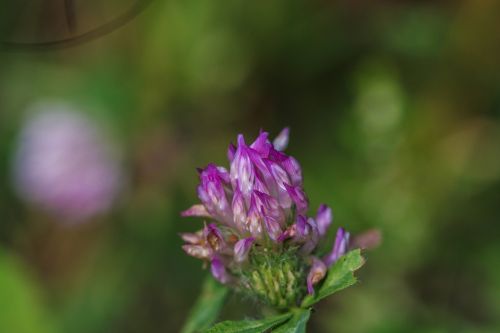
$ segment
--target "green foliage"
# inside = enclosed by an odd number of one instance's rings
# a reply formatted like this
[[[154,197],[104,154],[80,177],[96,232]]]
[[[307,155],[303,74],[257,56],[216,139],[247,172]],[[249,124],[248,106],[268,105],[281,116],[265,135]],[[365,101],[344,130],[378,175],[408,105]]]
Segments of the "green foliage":
[[[311,309],[294,309],[290,312],[282,315],[260,320],[230,321],[226,321],[216,325],[205,333],[214,333],[218,332],[222,333],[261,333],[266,332],[271,329],[274,329],[271,331],[278,333],[306,333],[306,324],[310,317]]]
[[[364,259],[361,255],[361,251],[358,249],[350,252],[340,258],[329,270],[326,277],[321,286],[315,293],[314,295],[309,295],[304,298],[302,305],[303,309],[309,307],[324,298],[332,294],[348,287],[356,283],[357,279],[353,274],[353,272],[360,268],[364,263]]]
[[[324,281],[314,295],[309,295],[305,297],[302,303],[302,308],[292,308],[288,313],[278,316],[259,320],[227,321],[217,324],[205,332],[219,333],[240,332],[250,333],[265,332],[274,327],[278,327],[273,331],[281,333],[306,333],[306,325],[310,317],[311,311],[311,306],[320,300],[330,295],[348,287],[356,283],[356,278],[353,273],[364,264],[364,259],[361,254],[361,249],[350,251],[350,252],[343,256],[330,268]],[[193,311],[183,332],[194,332],[203,326],[194,326],[205,322],[204,312],[210,311],[211,315],[207,317],[213,320],[216,316],[224,299],[202,298],[198,303]],[[203,291],[206,291],[207,283]],[[190,330],[185,329],[189,326]],[[215,304],[211,304],[212,300]]]
[[[306,333],[306,326],[311,314],[311,309],[296,309],[292,312],[294,312],[293,317],[289,320],[275,329],[274,332],[279,333]]]
[[[195,305],[191,311],[184,327],[181,332],[184,333],[191,333],[203,331],[209,327],[216,319],[222,307],[228,293],[228,289],[216,281],[209,275],[205,280],[201,294]]]
[[[254,320],[232,321],[225,321],[217,324],[205,332],[208,333],[261,333],[273,328],[289,319],[292,315],[292,313],[286,313],[281,315],[263,319],[261,320]]]
[[[41,299],[38,287],[16,259],[2,254],[0,258],[0,323],[2,332],[31,333],[55,333],[53,318],[46,309]]]
[[[306,333],[306,325],[310,317],[311,309],[306,309],[294,308],[290,312],[277,316],[260,320],[229,321],[221,322],[205,332],[208,333],[261,333],[266,332],[270,329],[273,329],[273,332],[282,333]]]

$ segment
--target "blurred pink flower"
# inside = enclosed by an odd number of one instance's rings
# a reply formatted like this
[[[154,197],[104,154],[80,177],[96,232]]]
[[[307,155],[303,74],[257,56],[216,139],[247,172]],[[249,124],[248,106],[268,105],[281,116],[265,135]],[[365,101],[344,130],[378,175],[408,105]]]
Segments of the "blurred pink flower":
[[[116,153],[99,127],[89,118],[75,110],[69,105],[58,102],[38,104],[32,108],[30,116],[21,131],[13,163],[14,185],[19,195],[28,202],[40,206],[61,218],[71,221],[81,221],[109,210],[121,187],[122,177],[122,168]]]

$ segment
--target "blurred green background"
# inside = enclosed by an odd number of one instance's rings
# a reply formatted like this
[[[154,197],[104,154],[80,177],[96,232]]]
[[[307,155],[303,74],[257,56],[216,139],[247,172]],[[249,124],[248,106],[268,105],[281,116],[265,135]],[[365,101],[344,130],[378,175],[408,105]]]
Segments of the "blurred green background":
[[[179,218],[179,212],[196,202],[197,170],[211,161],[227,166],[226,147],[240,132],[253,139],[261,127],[276,135],[285,125],[292,128],[289,152],[301,162],[312,209],[323,202],[333,206],[336,226],[342,225],[355,233],[372,227],[381,228],[385,240],[377,250],[367,253],[368,262],[359,275],[361,283],[319,304],[309,326],[309,332],[500,332],[500,2],[492,0],[432,1],[306,1],[292,0],[246,1],[155,0],[145,11],[112,33],[86,43],[59,49],[2,49],[0,53],[0,332],[22,333],[178,332],[197,295],[205,272],[198,261],[182,253],[179,232],[199,229],[200,220]],[[18,134],[31,104],[48,99],[68,102],[106,127],[123,152],[127,181],[112,211],[84,223],[70,225],[18,197],[12,187],[12,161]],[[78,6],[79,23],[83,30],[107,21],[126,8],[132,1],[111,1],[103,7],[96,0]],[[46,9],[38,22],[37,38],[65,38],[58,29],[46,29],[57,15],[57,6]],[[8,2],[1,1],[2,39],[21,38],[7,21],[10,16]],[[233,298],[223,318],[241,319],[251,306]]]

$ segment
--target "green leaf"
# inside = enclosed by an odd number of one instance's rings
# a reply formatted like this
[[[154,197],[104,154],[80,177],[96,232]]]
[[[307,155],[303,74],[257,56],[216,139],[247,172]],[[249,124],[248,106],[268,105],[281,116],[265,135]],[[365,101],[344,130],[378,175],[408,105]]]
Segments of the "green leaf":
[[[314,295],[309,295],[305,297],[301,305],[304,309],[316,303],[320,300],[332,294],[348,287],[356,283],[357,280],[353,273],[355,271],[361,267],[364,263],[364,259],[361,255],[360,249],[356,249],[341,257],[329,270],[326,277],[321,286],[315,293]]]
[[[0,331],[5,332],[28,333],[54,333],[58,331],[56,325],[55,318],[44,300],[42,290],[33,277],[29,270],[19,258],[5,254],[0,252]]]
[[[200,332],[206,329],[215,322],[223,305],[228,292],[227,288],[216,281],[211,276],[207,276],[202,289],[201,294],[190,313],[186,322],[181,332],[184,333],[189,333]]]
[[[211,328],[204,333],[260,333],[265,332],[270,329],[284,322],[291,317],[292,317],[292,313],[285,313],[285,314],[260,320],[227,321],[222,322],[217,324]]]
[[[283,324],[276,328],[273,332],[278,333],[306,333],[306,325],[310,317],[311,309],[308,309],[297,309],[294,314],[292,318]]]

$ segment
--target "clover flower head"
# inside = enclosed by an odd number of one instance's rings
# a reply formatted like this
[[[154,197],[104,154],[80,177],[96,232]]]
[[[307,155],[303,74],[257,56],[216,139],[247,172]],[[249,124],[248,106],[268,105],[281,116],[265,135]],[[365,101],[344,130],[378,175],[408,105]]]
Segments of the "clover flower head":
[[[252,295],[269,304],[279,308],[293,307],[307,294],[314,294],[314,286],[324,278],[328,268],[348,251],[350,234],[342,228],[338,229],[335,239],[326,255],[320,251],[320,243],[324,243],[328,230],[332,223],[333,216],[331,208],[322,204],[314,217],[308,216],[309,203],[303,187],[302,169],[296,159],[284,153],[289,141],[289,129],[285,128],[271,143],[267,132],[261,131],[255,141],[248,145],[242,134],[238,135],[236,145],[230,144],[228,149],[229,169],[211,163],[199,172],[200,181],[197,192],[201,202],[182,212],[182,216],[198,216],[211,221],[196,233],[185,233],[181,235],[186,244],[182,247],[187,254],[210,263],[212,276],[220,282]]]

